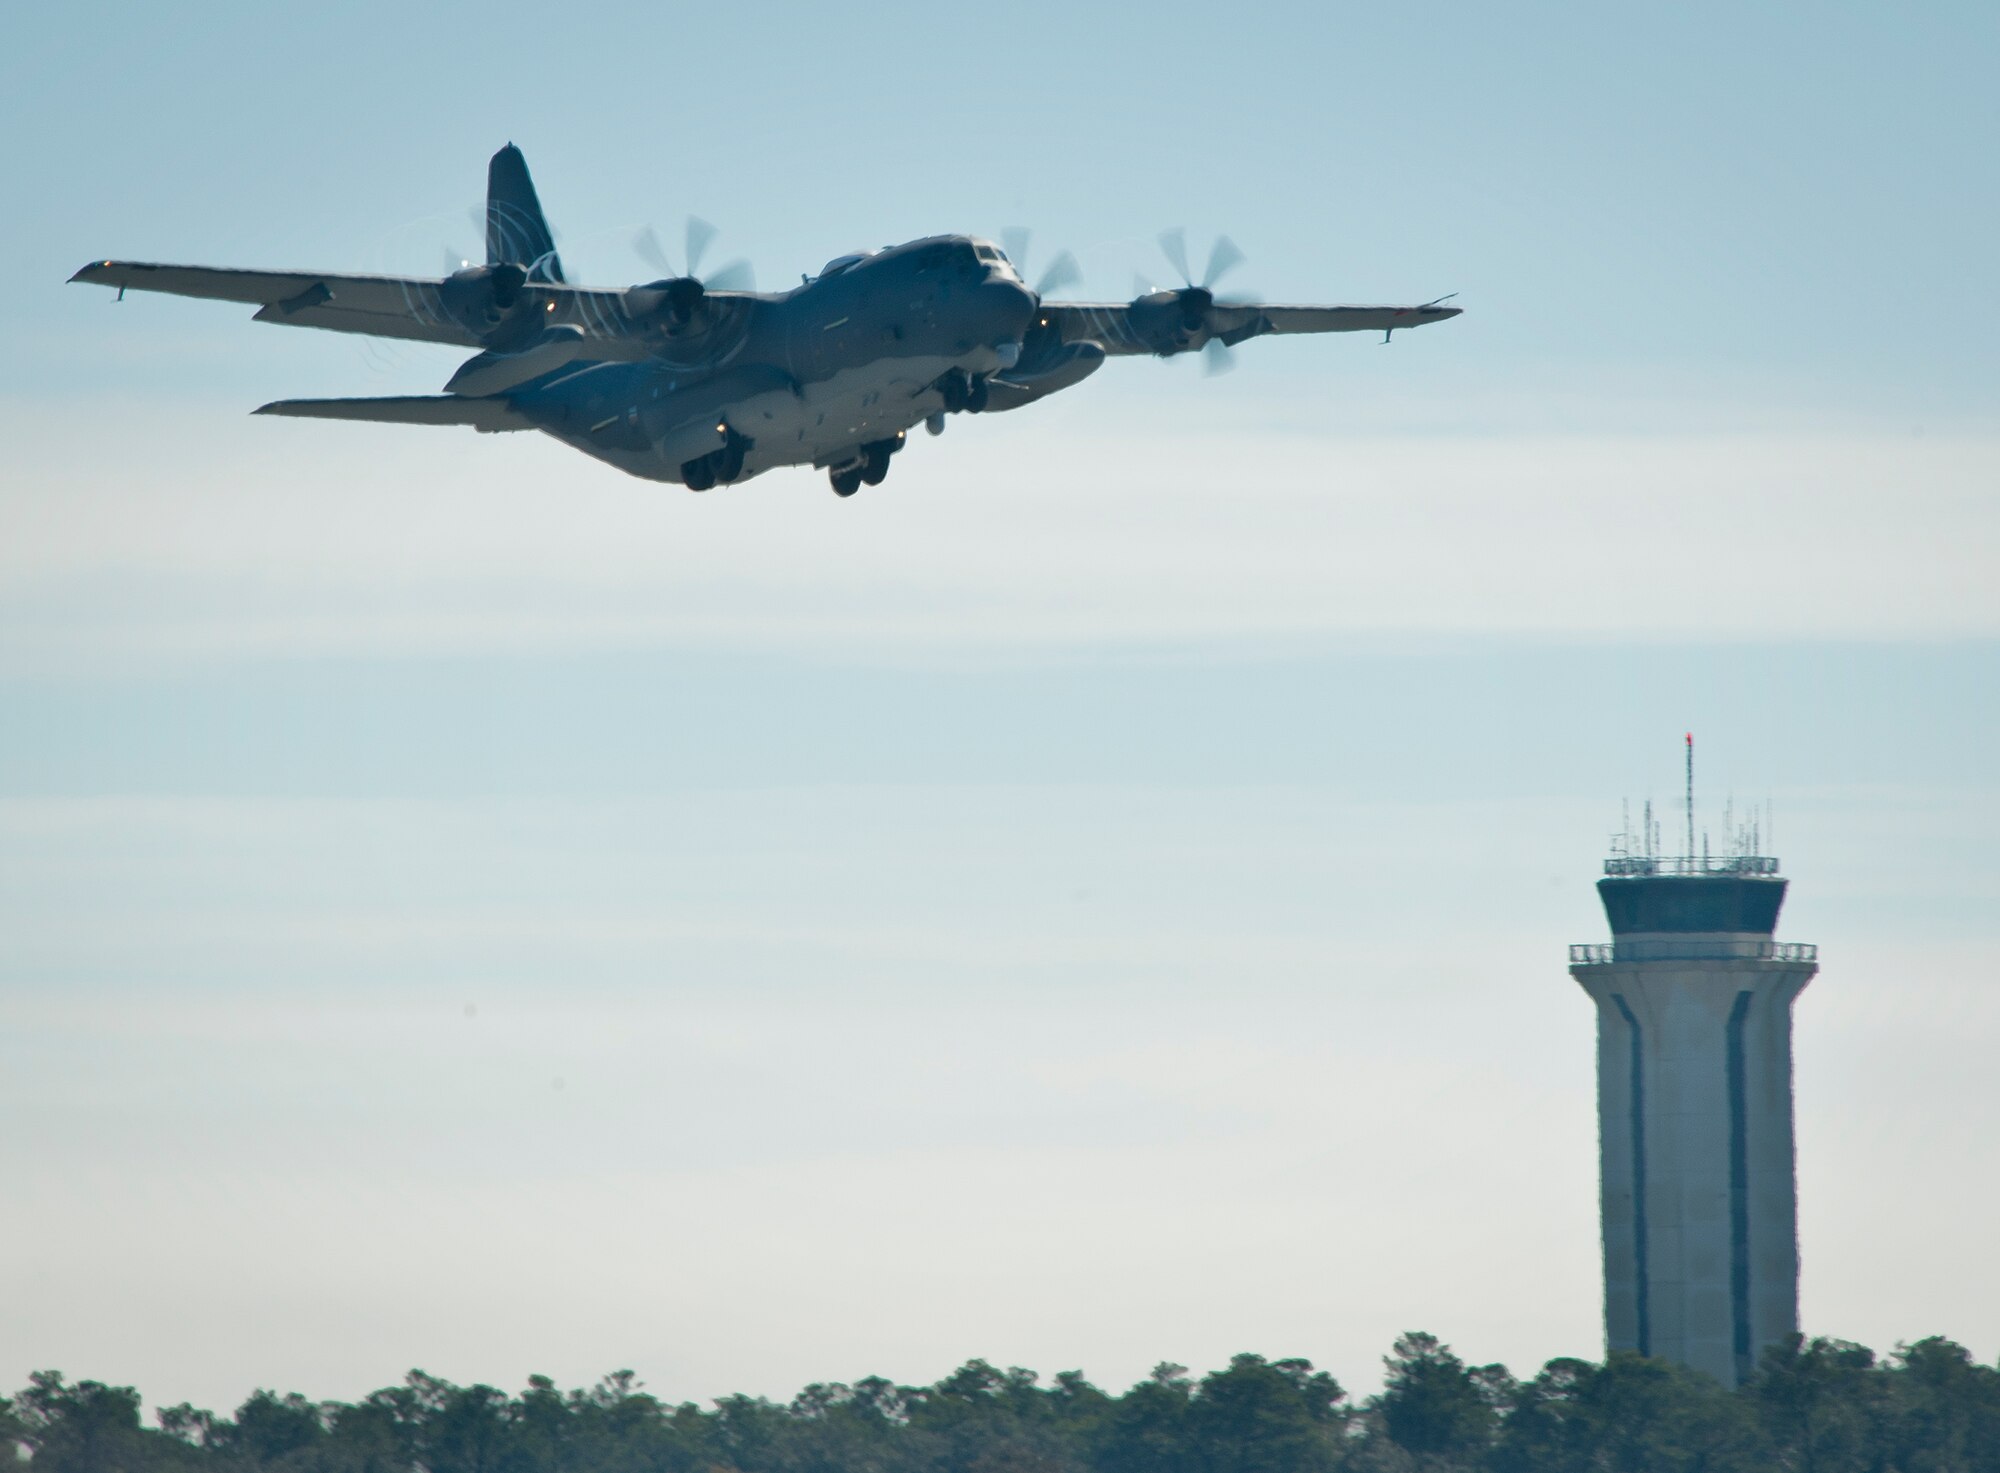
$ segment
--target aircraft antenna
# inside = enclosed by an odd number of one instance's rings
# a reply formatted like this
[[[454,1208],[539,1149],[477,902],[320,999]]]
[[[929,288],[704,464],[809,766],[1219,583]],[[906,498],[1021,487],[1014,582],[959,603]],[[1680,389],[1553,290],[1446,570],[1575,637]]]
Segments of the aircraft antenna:
[[[1691,731],[1685,737],[1686,755],[1685,759],[1686,769],[1685,804],[1686,819],[1687,851],[1691,866],[1695,851],[1694,796],[1694,745]]]

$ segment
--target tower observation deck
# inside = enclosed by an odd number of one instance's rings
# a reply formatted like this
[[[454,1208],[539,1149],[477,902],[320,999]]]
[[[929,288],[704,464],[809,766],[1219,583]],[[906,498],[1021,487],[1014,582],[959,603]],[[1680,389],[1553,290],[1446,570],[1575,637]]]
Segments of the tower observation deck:
[[[1736,1386],[1751,1373],[1765,1348],[1798,1331],[1798,1257],[1791,1034],[1791,1005],[1817,971],[1816,948],[1773,938],[1787,886],[1775,858],[1759,854],[1754,825],[1733,838],[1729,855],[1660,856],[1650,812],[1644,844],[1617,843],[1597,887],[1614,939],[1570,947],[1570,973],[1597,1005],[1601,1194],[1606,1348],[1669,1358]]]

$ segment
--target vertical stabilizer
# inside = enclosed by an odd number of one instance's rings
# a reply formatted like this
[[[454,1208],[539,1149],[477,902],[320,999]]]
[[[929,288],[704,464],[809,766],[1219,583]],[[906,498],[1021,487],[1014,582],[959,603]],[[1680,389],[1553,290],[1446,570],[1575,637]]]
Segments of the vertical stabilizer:
[[[522,152],[511,142],[493,156],[490,162],[486,216],[487,260],[489,265],[512,263],[524,267],[530,280],[562,283],[565,277]]]

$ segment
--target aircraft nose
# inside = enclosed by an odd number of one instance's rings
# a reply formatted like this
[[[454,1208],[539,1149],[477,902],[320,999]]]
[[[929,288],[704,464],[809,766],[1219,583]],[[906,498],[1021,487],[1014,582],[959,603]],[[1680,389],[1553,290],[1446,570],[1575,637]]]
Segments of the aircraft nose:
[[[1020,282],[995,274],[981,287],[981,295],[1001,337],[1018,338],[1025,333],[1037,307],[1037,298]]]

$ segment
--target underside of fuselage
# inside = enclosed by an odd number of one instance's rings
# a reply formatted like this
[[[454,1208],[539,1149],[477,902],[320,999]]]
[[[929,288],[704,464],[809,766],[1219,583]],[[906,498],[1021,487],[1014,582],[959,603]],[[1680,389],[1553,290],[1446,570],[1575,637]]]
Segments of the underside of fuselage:
[[[655,388],[639,387],[622,392],[617,403],[591,401],[589,413],[606,410],[580,426],[580,417],[553,406],[535,390],[512,399],[513,407],[537,427],[570,446],[640,478],[685,485],[687,462],[724,448],[732,434],[747,441],[736,483],[767,471],[794,466],[832,467],[860,461],[863,446],[903,436],[930,418],[947,412],[947,397],[938,384],[955,371],[969,375],[991,373],[1002,365],[990,349],[981,353],[904,359],[838,371],[825,379],[767,391],[717,410],[712,423],[704,416],[695,435],[683,434],[672,442],[649,440],[643,430],[644,407]],[[657,386],[662,396],[693,395],[690,388]],[[614,374],[630,365],[604,364],[583,371]]]
[[[510,407],[530,423],[573,447],[641,478],[697,486],[727,456],[730,483],[786,466],[841,467],[862,462],[871,447],[895,443],[920,423],[956,408],[952,386],[977,382],[1016,364],[1037,303],[998,254],[986,260],[971,238],[945,237],[893,248],[808,282],[783,297],[741,303],[742,317],[713,367],[667,361],[571,363],[506,395]]]

